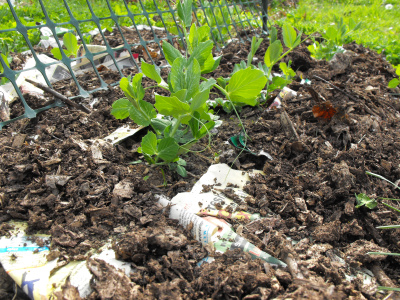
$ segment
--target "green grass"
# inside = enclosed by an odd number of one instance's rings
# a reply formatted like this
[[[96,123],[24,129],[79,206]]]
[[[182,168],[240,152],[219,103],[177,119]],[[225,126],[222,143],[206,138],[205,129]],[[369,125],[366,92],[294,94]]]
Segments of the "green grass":
[[[334,1],[320,0],[300,0],[297,9],[290,8],[283,12],[276,8],[270,11],[271,19],[279,24],[286,20],[290,21],[292,25],[308,34],[315,32],[325,32],[327,28],[334,23],[334,17],[343,17],[345,24],[348,24],[351,18],[356,22],[362,22],[361,29],[349,35],[346,42],[356,41],[356,42],[385,55],[388,61],[395,65],[400,64],[400,0],[366,0],[350,1],[338,0]],[[384,7],[388,4],[392,4],[393,8],[389,10]]]
[[[28,26],[35,26],[37,22],[45,23],[45,17],[38,0],[22,0],[15,8],[16,14],[23,25]],[[52,22],[59,23],[70,22],[70,17],[62,1],[43,0],[44,6]],[[0,48],[3,44],[3,53],[5,43],[8,47],[9,51],[21,52],[28,49],[28,47],[24,40],[22,35],[14,31],[0,33]],[[92,18],[88,5],[85,0],[68,0],[67,2],[74,16],[78,20],[87,20]],[[7,3],[0,6],[0,30],[12,29],[16,27],[16,23]],[[110,17],[110,12],[105,0],[89,0],[96,17]],[[117,15],[124,15],[128,13],[122,0],[109,1],[113,10]],[[41,33],[38,29],[29,29],[28,36],[33,45],[39,43]],[[87,21],[79,24],[80,30],[85,34],[96,27],[96,23]],[[129,2],[129,9],[134,14],[139,14],[143,12],[142,7],[134,2]],[[144,8],[149,12],[154,12],[156,9],[153,0],[143,0]],[[110,30],[115,24],[112,19],[100,20],[101,27],[106,28]],[[131,26],[133,23],[128,17],[118,19],[118,23],[123,26]],[[149,24],[145,16],[136,16],[134,21],[138,24]],[[164,10],[168,9],[166,1],[156,0],[159,10]],[[150,21],[153,26],[163,26],[160,20],[156,21],[152,19],[152,15],[150,15]],[[62,25],[63,28],[75,29],[71,24]]]

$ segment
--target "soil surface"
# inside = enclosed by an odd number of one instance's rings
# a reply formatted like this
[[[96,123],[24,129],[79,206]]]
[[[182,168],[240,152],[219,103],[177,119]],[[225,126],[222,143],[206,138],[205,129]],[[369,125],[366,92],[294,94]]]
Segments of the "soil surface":
[[[122,125],[137,126],[128,120],[117,120],[110,114],[112,102],[124,96],[117,86],[93,93],[91,98],[81,100],[92,112],[88,114],[69,107],[54,108],[40,114],[34,119],[25,119],[12,123],[0,132],[0,233],[5,236],[10,228],[5,222],[13,219],[29,222],[28,233],[41,232],[52,234],[51,248],[60,261],[85,260],[94,277],[92,299],[384,299],[389,293],[376,291],[377,285],[400,286],[400,259],[393,256],[368,255],[367,252],[400,252],[400,230],[378,230],[377,226],[399,224],[399,214],[380,203],[373,211],[365,207],[356,208],[355,194],[364,193],[372,197],[400,198],[400,192],[385,181],[366,175],[366,171],[377,173],[394,182],[400,179],[400,101],[390,93],[399,92],[386,87],[395,74],[393,68],[382,56],[357,44],[346,45],[347,52],[339,55],[331,62],[312,60],[306,42],[285,58],[298,73],[289,87],[297,92],[297,97],[282,100],[282,108],[267,110],[265,103],[257,107],[244,107],[240,114],[251,140],[248,146],[255,152],[264,151],[272,155],[272,160],[249,154],[241,154],[225,141],[240,133],[238,118],[217,109],[223,123],[214,136],[209,149],[206,140],[200,142],[193,150],[206,150],[200,153],[191,152],[186,156],[188,176],[183,178],[165,168],[166,187],[160,169],[144,164],[132,165],[128,163],[143,158],[136,151],[147,129],[115,146],[100,140]],[[196,265],[212,251],[202,246],[157,204],[156,193],[170,197],[188,191],[209,166],[218,162],[227,163],[240,170],[258,169],[264,171],[246,185],[245,191],[256,200],[248,203],[247,210],[266,217],[256,222],[233,224],[246,238],[262,250],[287,263],[287,269],[276,269],[237,250],[218,255],[213,263]],[[137,271],[128,276],[103,261],[86,256],[87,250],[101,247],[110,237],[114,239],[114,248],[119,258],[131,262]],[[222,49],[221,65],[211,76],[228,77],[236,63],[246,59],[251,44],[232,43]],[[76,95],[76,86],[69,79],[53,85],[56,90],[66,95]],[[94,72],[79,76],[80,85],[88,89],[96,88]],[[27,94],[27,102],[34,107],[39,107],[54,97],[47,94],[44,100]],[[252,63],[262,61],[269,42],[265,39]],[[75,288],[67,284],[64,288],[65,299],[78,299]],[[117,72],[103,70],[100,74],[110,82],[120,79]],[[363,281],[362,268],[370,270],[375,276],[370,284]],[[11,116],[20,115],[24,110],[16,100],[11,106]],[[147,90],[145,100],[153,102],[155,92],[164,92],[155,88]],[[311,79],[311,90],[301,82],[301,78]],[[323,112],[336,110],[332,118],[323,118]],[[110,44],[117,46],[120,42],[110,34]],[[3,299],[12,294],[9,281]],[[146,86],[154,85],[150,80],[144,79]],[[350,280],[345,274],[358,273]],[[133,69],[123,73],[135,74]],[[163,68],[163,77],[169,71]]]

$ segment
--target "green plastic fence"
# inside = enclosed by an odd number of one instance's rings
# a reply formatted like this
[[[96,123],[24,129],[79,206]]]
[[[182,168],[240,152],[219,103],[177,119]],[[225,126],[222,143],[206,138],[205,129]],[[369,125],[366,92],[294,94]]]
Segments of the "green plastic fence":
[[[121,77],[124,76],[116,61],[114,54],[117,50],[126,49],[133,59],[131,48],[141,45],[153,64],[154,62],[146,46],[151,43],[157,43],[163,57],[161,44],[163,39],[168,40],[172,43],[174,38],[179,38],[184,46],[184,40],[182,32],[179,28],[175,6],[170,0],[165,0],[167,9],[161,9],[155,0],[146,0],[153,2],[155,10],[147,12],[143,0],[130,1],[124,0],[123,4],[127,13],[117,14],[113,9],[109,0],[104,0],[110,16],[104,17],[98,17],[95,13],[90,0],[86,0],[86,7],[90,12],[91,18],[83,20],[77,19],[72,12],[67,0],[60,1],[60,5],[64,5],[69,17],[69,21],[61,23],[53,22],[51,18],[52,12],[47,10],[42,0],[38,0],[45,19],[39,25],[31,26],[24,26],[10,0],[6,1],[16,23],[15,28],[0,30],[0,38],[6,34],[22,35],[36,63],[35,67],[23,70],[11,70],[0,54],[0,62],[4,70],[0,77],[5,77],[11,82],[25,110],[24,114],[9,120],[0,122],[0,130],[7,124],[23,118],[34,118],[38,113],[53,107],[64,105],[60,100],[56,100],[53,104],[33,110],[25,100],[22,92],[17,85],[16,80],[20,73],[36,69],[41,73],[48,86],[53,87],[45,71],[50,66],[61,62],[43,63],[39,59],[28,36],[28,30],[37,30],[46,27],[50,29],[54,37],[58,36],[56,31],[59,27],[72,26],[79,37],[86,52],[85,56],[74,58],[68,58],[62,50],[62,62],[69,71],[70,75],[78,88],[79,94],[70,98],[81,97],[87,97],[91,93],[100,89],[106,89],[109,85],[104,82],[95,66],[94,55],[89,51],[80,25],[89,22],[95,23],[104,41],[107,50],[95,54],[109,53]],[[199,0],[193,2],[194,20],[198,26],[209,25],[214,43],[219,47],[226,45],[227,39],[238,38],[241,42],[251,39],[252,35],[266,33],[267,11],[267,0]],[[89,91],[85,90],[79,83],[72,69],[74,62],[85,57],[90,61],[96,75],[100,82],[100,87]],[[121,36],[123,41],[123,46],[117,49],[111,47],[103,33],[101,23],[107,20],[112,20]],[[132,22],[132,27],[138,34],[140,43],[132,44],[128,43],[121,28],[120,18],[129,18]],[[145,40],[138,29],[137,17],[141,15],[141,20],[145,19],[153,35],[153,39]],[[166,36],[162,38],[157,37],[154,26],[150,20],[151,16],[158,16],[165,30]],[[133,13],[130,8],[133,3],[141,8],[141,13]],[[56,38],[59,49],[63,48],[58,39]],[[139,72],[140,68],[133,58],[135,66]],[[171,30],[171,18],[175,27]],[[117,81],[110,85],[118,84]]]

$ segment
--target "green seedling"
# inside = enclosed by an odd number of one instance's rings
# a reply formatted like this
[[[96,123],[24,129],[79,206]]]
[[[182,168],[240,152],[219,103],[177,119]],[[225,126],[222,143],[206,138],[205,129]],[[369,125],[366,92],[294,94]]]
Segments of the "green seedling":
[[[67,49],[63,49],[64,52],[67,57],[76,57],[79,47],[78,45],[76,36],[72,33],[69,33],[69,32],[64,35],[63,39],[64,45]],[[61,60],[62,60],[62,56],[60,48],[54,48],[50,51],[56,59]]]
[[[148,163],[159,165],[167,165],[182,176],[186,176],[186,163],[180,156],[190,151],[191,147],[199,140],[207,135],[211,138],[209,131],[214,128],[217,117],[213,115],[206,104],[212,87],[218,88],[230,103],[243,103],[253,106],[257,104],[257,97],[266,84],[266,79],[263,72],[250,67],[237,72],[230,78],[229,83],[221,87],[214,78],[206,79],[201,77],[202,74],[209,73],[215,70],[219,65],[220,57],[214,57],[212,51],[214,44],[210,39],[210,28],[206,26],[198,27],[192,23],[192,0],[184,0],[177,3],[178,14],[182,24],[187,46],[184,54],[167,42],[163,42],[163,51],[171,68],[166,81],[160,76],[160,70],[153,65],[141,62],[142,73],[137,74],[132,78],[121,78],[120,86],[126,97],[113,102],[111,114],[118,119],[123,119],[129,117],[137,124],[143,126],[151,126],[153,131],[149,131],[143,138],[138,152],[142,153]],[[142,79],[143,75],[155,81],[158,87],[169,90],[169,96],[155,94],[155,104],[144,101],[145,91],[142,85]]]
[[[377,204],[376,200],[371,199],[367,196],[363,194],[359,194],[361,195],[356,196],[358,204],[357,208],[363,205],[371,209],[375,208]],[[376,177],[389,183],[395,187],[396,189],[400,189],[400,187],[394,183],[382,176],[371,172],[366,171],[366,174]],[[374,252],[370,252],[367,254],[374,255],[383,255],[396,256],[400,256],[400,253],[394,253]],[[399,229],[400,225],[388,225],[386,226],[378,226],[377,229]],[[395,291],[400,292],[400,289],[398,288],[379,286],[377,290],[384,290]],[[400,213],[400,209],[397,208],[387,203],[381,202],[386,206],[399,213]],[[396,201],[400,201],[400,199],[388,198],[379,197],[377,198],[383,200]],[[362,195],[360,198],[360,203],[358,196]]]
[[[187,28],[191,25],[191,13],[192,1],[183,1],[178,3],[178,14],[184,27],[184,32],[187,44],[187,50],[184,56],[168,42],[163,43],[163,49],[165,56],[171,67],[167,82],[164,81],[156,67],[142,62],[142,73],[137,75],[132,79],[122,79],[120,85],[125,94],[126,98],[117,100],[113,105],[112,114],[119,119],[129,117],[138,124],[144,126],[152,126],[154,132],[149,132],[142,140],[142,144],[138,151],[142,153],[148,162],[152,164],[167,164],[181,175],[186,176],[185,163],[179,156],[189,151],[192,145],[207,134],[215,125],[215,118],[208,110],[206,105],[211,87],[218,88],[230,103],[242,103],[253,106],[257,104],[257,97],[265,85],[267,81],[263,72],[250,67],[237,71],[229,80],[228,84],[224,83],[218,84],[213,78],[200,82],[201,74],[210,73],[218,67],[220,58],[213,58],[212,51],[214,45],[209,36],[209,28],[205,26],[198,28],[194,23],[187,32]],[[158,86],[170,91],[170,97],[155,95],[155,106],[144,101],[144,89],[141,84],[143,74],[156,81]],[[157,112],[164,116],[160,119],[156,118]]]
[[[368,196],[365,194],[361,193],[357,195],[356,196],[355,194],[357,203],[356,208],[360,208],[360,207],[364,206],[370,209],[373,209],[377,206],[378,202],[374,199],[372,199]]]
[[[277,29],[273,26],[270,31],[270,45],[267,50],[264,57],[264,65],[260,62],[257,66],[251,65],[251,62],[262,41],[262,39],[253,38],[251,46],[251,50],[248,55],[247,63],[243,61],[239,64],[235,65],[233,73],[234,74],[238,71],[250,67],[262,71],[267,79],[267,89],[266,87],[267,97],[271,93],[278,89],[282,89],[290,83],[295,75],[295,72],[290,68],[291,62],[287,63],[281,62],[279,66],[284,76],[271,76],[272,72],[273,66],[297,47],[302,42],[301,39],[302,32],[296,33],[295,29],[289,24],[285,23],[282,27],[283,44],[289,49],[283,53],[283,46],[281,41],[277,39]],[[264,94],[260,94],[259,98],[265,100]],[[228,82],[229,78],[224,80]]]
[[[348,25],[344,24],[342,16],[340,19],[335,16],[336,25],[328,27],[325,33],[322,34],[324,40],[321,44],[314,39],[314,43],[308,47],[312,57],[319,59],[331,60],[336,53],[340,53],[344,52],[343,46],[348,40],[349,35],[353,32],[358,30],[362,24],[361,22],[356,23],[353,19],[350,19]]]
[[[388,83],[388,87],[391,88],[395,88],[400,85],[400,81],[399,78],[394,78]],[[400,66],[399,64],[396,68],[395,66],[396,70],[396,76],[397,74],[400,78]]]

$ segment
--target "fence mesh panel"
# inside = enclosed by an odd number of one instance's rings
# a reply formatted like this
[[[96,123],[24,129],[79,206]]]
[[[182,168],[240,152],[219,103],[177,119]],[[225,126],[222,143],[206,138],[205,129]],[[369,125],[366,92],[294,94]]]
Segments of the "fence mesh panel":
[[[0,62],[3,70],[0,74],[0,78],[6,78],[8,87],[14,89],[14,95],[21,101],[24,108],[24,114],[8,120],[0,120],[0,130],[8,123],[24,118],[34,118],[38,113],[50,108],[63,105],[60,99],[48,105],[34,109],[30,107],[23,96],[23,92],[17,83],[17,78],[26,72],[37,70],[42,77],[42,81],[52,88],[52,83],[62,79],[71,78],[77,86],[78,94],[69,98],[87,97],[96,90],[108,88],[109,84],[114,85],[120,81],[106,83],[99,73],[99,57],[107,58],[112,67],[123,77],[124,63],[119,62],[119,56],[123,51],[129,61],[128,65],[140,72],[140,64],[134,51],[140,47],[148,63],[156,64],[164,55],[162,51],[162,41],[167,39],[171,44],[178,43],[185,47],[184,38],[179,20],[175,1],[169,0],[162,1],[156,0],[103,0],[102,5],[107,8],[96,15],[94,5],[98,5],[99,1],[89,0],[78,9],[86,12],[90,18],[82,18],[82,14],[70,5],[72,0],[63,0],[58,4],[64,7],[67,21],[61,22],[55,22],[52,17],[53,12],[45,6],[44,0],[35,0],[36,5],[40,5],[43,15],[43,21],[34,25],[28,26],[24,20],[24,16],[19,15],[11,0],[7,0],[8,8],[4,4],[2,9],[9,9],[15,21],[15,27],[0,30],[0,39],[5,40],[23,41],[33,57],[35,65],[21,70],[13,70],[6,61],[6,53],[0,56]],[[267,0],[198,0],[193,2],[192,10],[194,22],[199,26],[209,26],[213,40],[218,50],[231,40],[236,38],[241,42],[248,40],[254,35],[259,35],[266,31],[267,10]],[[55,42],[61,51],[61,60],[49,61],[38,55],[30,38],[33,33],[40,31],[46,30],[55,38]],[[64,28],[71,29],[80,42],[80,49],[76,57],[68,56],[59,39],[60,31]],[[77,77],[86,67],[91,69],[99,81],[99,87],[91,90],[85,90],[78,81]],[[88,37],[89,31],[97,28],[97,34],[101,39],[104,46],[100,50],[91,46]],[[113,35],[118,35],[123,42],[119,45],[110,45],[105,34],[106,30],[111,30]],[[136,32],[139,40],[132,42],[127,39],[125,34],[130,31]],[[159,57],[154,58],[154,51],[149,50],[149,44],[158,49]],[[151,33],[150,37],[142,34],[144,28]],[[120,2],[116,7],[115,2]],[[162,35],[158,34],[162,30]],[[2,96],[0,91],[0,101]]]

